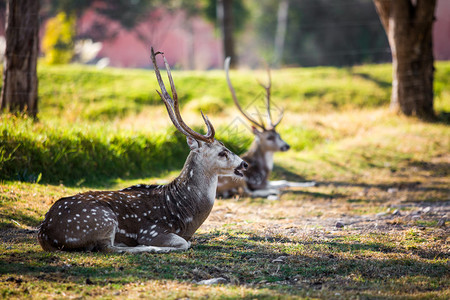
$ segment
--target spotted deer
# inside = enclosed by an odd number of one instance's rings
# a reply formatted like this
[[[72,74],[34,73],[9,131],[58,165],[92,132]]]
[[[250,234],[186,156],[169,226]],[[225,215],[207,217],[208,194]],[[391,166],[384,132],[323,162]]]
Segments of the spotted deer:
[[[215,200],[218,175],[242,176],[248,165],[243,160],[214,138],[215,130],[207,116],[201,114],[207,128],[206,135],[199,134],[186,125],[180,114],[178,98],[169,66],[162,52],[154,52],[152,47],[151,55],[156,77],[162,92],[157,91],[164,103],[173,125],[186,136],[190,151],[180,175],[167,185],[137,185],[116,191],[91,191],[60,199],[56,201],[47,213],[38,233],[38,240],[44,250],[124,252],[134,253],[145,252],[166,252],[189,249],[190,245],[189,240],[209,215]],[[156,57],[159,53],[163,56],[172,92],[172,99],[166,89],[156,62]]]
[[[230,57],[227,57],[224,64],[228,86],[235,104],[238,109],[241,113],[252,125],[252,132],[255,138],[248,151],[240,157],[249,164],[249,168],[244,174],[242,180],[227,176],[219,176],[217,195],[226,198],[238,194],[254,197],[267,197],[271,195],[278,195],[281,188],[292,187],[305,187],[314,185],[314,182],[299,183],[301,182],[291,182],[283,180],[277,181],[268,181],[273,168],[273,157],[275,152],[282,151],[280,152],[288,151],[291,147],[281,137],[276,128],[280,123],[283,117],[283,110],[281,110],[277,121],[273,122],[271,111],[271,75],[268,68],[268,84],[259,83],[265,89],[265,104],[267,119],[267,126],[258,112],[259,121],[256,120],[243,110],[239,103],[229,75]]]

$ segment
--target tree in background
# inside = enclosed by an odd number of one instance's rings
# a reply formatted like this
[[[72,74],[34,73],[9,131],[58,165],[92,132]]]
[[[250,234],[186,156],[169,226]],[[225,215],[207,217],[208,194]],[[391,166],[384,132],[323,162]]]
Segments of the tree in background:
[[[232,57],[231,69],[237,65],[237,58],[235,54],[234,29],[233,31],[233,9],[232,11],[233,0],[217,0],[217,15],[218,21],[221,31],[223,43],[224,55],[226,57]]]
[[[76,24],[75,15],[67,16],[65,12],[61,12],[47,22],[45,35],[44,35],[42,43],[42,49],[45,54],[45,61],[49,64],[64,64],[70,62],[74,54],[75,22]]]
[[[31,116],[36,117],[38,109],[38,99],[37,62],[39,47],[39,11],[40,5],[38,0],[8,0],[6,11],[6,47],[3,74],[3,84],[0,101],[0,107],[2,111],[21,112],[25,112]]]
[[[162,0],[139,0],[135,1],[125,0],[43,0],[43,14],[47,17],[59,16],[60,13],[64,13],[68,16],[75,16],[75,22],[72,23],[74,35],[73,38],[90,38],[96,41],[112,39],[116,36],[116,32],[111,31],[109,24],[102,22],[95,22],[89,32],[83,32],[84,36],[80,36],[76,29],[76,21],[86,10],[91,9],[100,15],[117,22],[126,30],[134,29],[137,25],[147,17],[149,12],[158,4],[162,3]]]
[[[290,1],[286,16],[288,20],[287,27],[283,29],[283,21],[286,21],[281,4],[286,1],[261,0],[251,6],[254,18],[252,19],[257,35],[257,40],[253,41],[251,46],[270,62],[274,58],[278,58],[281,65],[294,65],[307,66],[328,65],[341,66],[372,62],[385,62],[390,60],[389,45],[372,0],[340,0],[334,1],[324,0]],[[280,46],[283,37],[279,34],[285,31],[285,42],[281,53],[276,50],[276,45]],[[277,43],[272,42],[279,36]],[[277,11],[281,14],[278,17]],[[254,46],[255,42],[259,45]]]
[[[393,69],[393,73],[391,103],[391,109],[402,113],[408,116],[414,115],[423,119],[429,119],[434,118],[433,99],[434,61],[432,42],[432,30],[434,19],[434,13],[436,4],[436,0],[374,0],[379,16],[387,34],[392,53]]]
[[[224,57],[232,56],[231,67],[235,67],[238,61],[236,56],[235,43],[235,34],[243,29],[250,13],[248,9],[242,1],[224,0],[207,0],[203,9],[206,17],[209,20],[216,23],[220,30],[223,43]]]
[[[24,112],[36,118],[38,110],[37,60],[39,52],[39,28],[40,0],[8,0],[6,8],[6,45],[2,92],[0,100],[0,111]],[[79,15],[88,8],[93,7],[101,14],[111,19],[118,21],[127,29],[132,28],[146,16],[145,12],[152,8],[151,4],[156,3],[160,0],[141,0],[135,1],[121,0],[44,0],[44,11],[49,15],[64,11],[69,15],[75,14]]]
[[[133,1],[127,0],[44,0],[43,8],[47,15],[55,15],[63,11],[69,15],[75,14],[78,18],[87,9],[92,8],[98,13],[108,18],[108,19],[117,21],[126,29],[132,29],[148,15],[146,13],[152,9],[156,5],[164,1],[158,0],[137,0]]]
[[[286,35],[286,31],[288,20],[289,0],[281,0],[279,4],[277,19],[277,27],[275,36],[274,49],[274,57],[273,61],[274,67],[279,67],[284,48],[285,39]]]

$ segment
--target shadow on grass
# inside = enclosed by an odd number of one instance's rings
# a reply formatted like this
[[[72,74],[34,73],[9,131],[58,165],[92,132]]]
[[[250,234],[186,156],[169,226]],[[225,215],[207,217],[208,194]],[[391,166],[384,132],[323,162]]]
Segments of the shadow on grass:
[[[443,177],[450,176],[450,163],[446,162],[434,162],[424,161],[414,160],[409,162],[408,166],[417,168],[421,170],[430,172],[433,177]]]
[[[422,249],[414,253],[431,261],[421,261],[411,258],[376,258],[381,254],[406,254],[410,251],[403,248],[376,242],[352,242],[330,241],[320,239],[303,241],[298,241],[283,237],[273,236],[262,236],[246,232],[215,232],[197,235],[193,244],[193,248],[185,252],[164,254],[122,254],[45,252],[19,244],[13,246],[16,250],[0,254],[0,274],[5,274],[14,280],[25,275],[32,277],[36,280],[81,285],[92,284],[100,287],[111,284],[126,284],[138,281],[155,280],[171,280],[188,283],[210,278],[223,277],[233,284],[251,286],[256,289],[267,288],[286,294],[299,294],[298,283],[304,288],[316,290],[318,286],[335,291],[359,290],[363,284],[368,290],[369,294],[383,288],[394,293],[398,288],[409,291],[412,283],[402,278],[419,276],[425,281],[428,291],[438,291],[443,288],[439,281],[444,280],[448,270],[445,263],[434,260],[436,253],[428,249]],[[28,240],[22,243],[34,244],[35,236],[29,233]],[[274,261],[281,256],[286,256],[282,261]],[[446,258],[450,255],[440,253]],[[269,287],[265,283],[273,283]],[[420,289],[421,285],[413,286]]]
[[[437,116],[437,122],[446,125],[450,125],[450,112],[439,112]]]
[[[0,215],[0,229],[5,228],[16,228],[19,224],[22,225],[35,227],[39,225],[40,224],[40,220],[36,217],[25,214],[24,213],[11,210],[7,211],[3,211]]]
[[[305,177],[301,176],[296,173],[291,171],[284,167],[279,165],[274,165],[274,167],[272,173],[272,177],[279,179],[281,179],[291,181],[295,181],[300,182],[305,181]]]
[[[373,82],[379,86],[380,88],[385,89],[390,88],[392,85],[393,84],[389,81],[384,81],[376,78],[371,75],[372,74],[364,73],[352,72],[352,75],[361,77],[362,78],[366,80],[369,80]]]
[[[338,199],[342,198],[347,197],[347,195],[339,193],[328,193],[330,194],[319,192],[313,192],[301,190],[288,190],[283,192],[295,195],[301,195],[309,197],[319,198],[326,199]],[[318,185],[322,184],[324,183],[318,183]]]

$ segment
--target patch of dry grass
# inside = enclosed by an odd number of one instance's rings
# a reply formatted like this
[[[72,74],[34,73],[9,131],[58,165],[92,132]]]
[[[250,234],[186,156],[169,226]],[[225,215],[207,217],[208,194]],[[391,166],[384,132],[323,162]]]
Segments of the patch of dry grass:
[[[44,185],[4,181],[0,185],[0,298],[22,298],[44,299],[53,298],[158,298],[162,299],[201,298],[225,299],[229,298],[264,299],[309,297],[326,299],[373,298],[393,298],[448,299],[450,295],[448,215],[450,211],[450,153],[450,127],[437,123],[424,123],[411,119],[390,115],[386,109],[348,111],[326,114],[288,114],[279,129],[288,131],[300,124],[308,130],[318,131],[323,141],[303,151],[276,154],[274,179],[313,180],[318,184],[314,187],[285,191],[279,200],[245,199],[218,200],[209,218],[194,237],[192,249],[182,253],[128,255],[89,253],[44,253],[37,243],[34,230],[52,203],[60,197],[86,190],[60,185]],[[139,182],[162,182],[176,176],[176,171],[162,178],[119,180],[110,188],[119,188]],[[213,286],[196,285],[197,281],[216,277],[226,278],[226,284]]]

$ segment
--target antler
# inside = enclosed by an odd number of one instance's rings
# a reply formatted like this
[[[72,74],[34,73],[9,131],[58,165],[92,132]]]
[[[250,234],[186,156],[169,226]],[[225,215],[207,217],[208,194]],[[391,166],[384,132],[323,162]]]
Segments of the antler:
[[[237,99],[236,94],[231,82],[229,75],[229,69],[231,57],[227,57],[225,60],[224,66],[226,73],[226,77],[228,85],[229,88],[232,95],[233,100],[235,104],[239,110],[250,122],[264,130],[266,130],[264,125],[261,121],[261,124],[259,123],[244,112],[239,103]]]
[[[272,118],[270,106],[271,102],[270,103],[271,87],[271,73],[269,67],[267,67],[268,77],[268,83],[269,84],[265,85],[261,82],[258,83],[266,90],[266,101],[267,117],[269,124],[273,130],[281,121],[283,117],[284,112],[283,108],[280,113],[279,118],[275,124],[273,123]]]
[[[170,67],[165,57],[163,52],[159,52],[159,51],[155,53],[153,47],[151,47],[151,57],[154,67],[155,72],[159,85],[161,89],[161,92],[157,91],[164,103],[168,112],[170,118],[175,127],[182,133],[187,136],[189,136],[197,140],[200,140],[211,144],[214,140],[215,131],[213,126],[207,117],[201,112],[202,117],[207,127],[207,134],[205,135],[200,134],[190,128],[183,120],[180,113],[179,109],[179,105],[177,93],[175,87],[171,73]],[[172,92],[173,101],[166,89],[163,81],[161,77],[159,69],[156,62],[156,55],[160,53],[163,57],[167,72]]]

